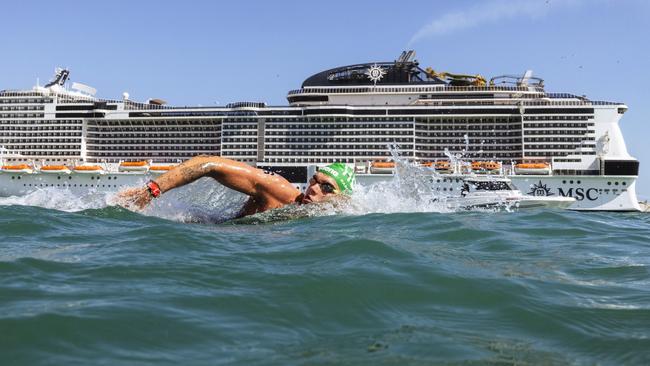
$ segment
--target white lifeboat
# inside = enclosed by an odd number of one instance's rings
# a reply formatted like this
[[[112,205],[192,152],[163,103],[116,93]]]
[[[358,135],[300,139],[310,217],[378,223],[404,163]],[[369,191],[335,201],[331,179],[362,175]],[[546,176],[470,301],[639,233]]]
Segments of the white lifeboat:
[[[135,161],[133,162],[124,162],[120,163],[118,170],[122,172],[145,172],[149,170],[149,164],[145,161]]]
[[[12,173],[29,174],[33,173],[33,170],[31,166],[26,164],[18,164],[16,165],[4,165],[1,167],[1,171],[4,172]]]

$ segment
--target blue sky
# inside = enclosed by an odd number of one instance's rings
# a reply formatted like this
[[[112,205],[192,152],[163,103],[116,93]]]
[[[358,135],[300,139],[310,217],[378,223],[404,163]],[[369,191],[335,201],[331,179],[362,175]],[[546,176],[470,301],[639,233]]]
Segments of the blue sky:
[[[549,91],[584,94],[594,100],[624,101],[630,108],[621,121],[629,151],[642,162],[638,193],[643,198],[650,198],[650,157],[648,120],[650,116],[650,0],[586,0],[384,1],[250,1],[228,2],[204,1],[16,1],[3,3],[0,21],[4,33],[0,56],[0,89],[19,89],[32,87],[39,77],[42,84],[50,78],[56,65],[71,68],[71,80],[97,87],[99,97],[118,98],[127,90],[133,99],[162,98],[175,105],[212,105],[244,100],[260,100],[274,105],[285,104],[287,91],[298,87],[306,77],[323,69],[360,62],[392,60],[404,49],[415,49],[421,65],[440,70],[489,76],[534,70],[536,76],[544,78]]]

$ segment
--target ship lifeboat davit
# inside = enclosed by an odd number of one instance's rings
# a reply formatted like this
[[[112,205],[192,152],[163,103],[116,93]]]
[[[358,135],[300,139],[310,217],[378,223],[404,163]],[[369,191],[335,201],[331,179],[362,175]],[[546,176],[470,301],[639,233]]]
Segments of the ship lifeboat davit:
[[[149,171],[152,173],[158,174],[162,174],[174,168],[176,166],[172,165],[154,165],[149,167]]]
[[[132,162],[124,162],[120,163],[118,170],[122,172],[145,172],[149,170],[150,169],[149,164],[145,161],[136,161]]]
[[[395,166],[395,162],[386,162],[378,161],[376,162],[372,162],[370,169],[370,172],[374,174],[391,174],[394,170]]]
[[[104,173],[104,169],[100,166],[94,165],[83,165],[79,166],[75,166],[72,170],[76,173],[87,174],[102,174]]]
[[[33,170],[31,166],[26,164],[20,164],[16,165],[3,165],[0,169],[4,172],[12,173],[29,174],[33,173]]]
[[[529,175],[549,175],[551,172],[551,168],[550,164],[546,163],[521,163],[515,165],[514,170],[516,174]]]
[[[66,166],[62,165],[46,165],[42,167],[38,170],[42,173],[49,174],[67,174],[71,173],[70,169]]]

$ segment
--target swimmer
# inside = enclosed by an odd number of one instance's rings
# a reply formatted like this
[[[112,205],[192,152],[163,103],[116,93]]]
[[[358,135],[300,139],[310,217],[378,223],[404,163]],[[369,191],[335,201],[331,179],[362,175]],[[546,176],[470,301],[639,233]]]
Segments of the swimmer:
[[[203,177],[211,177],[224,186],[250,196],[237,217],[242,217],[259,213],[294,203],[299,204],[317,203],[328,200],[339,195],[350,195],[355,179],[353,168],[341,163],[335,163],[320,168],[309,181],[309,185],[303,194],[283,177],[275,173],[256,168],[244,163],[220,157],[210,156],[198,156],[188,160],[157,178],[148,182],[144,187],[127,189],[118,194],[119,201],[127,202],[139,209],[143,208],[153,200],[162,194],[175,188],[183,186]]]

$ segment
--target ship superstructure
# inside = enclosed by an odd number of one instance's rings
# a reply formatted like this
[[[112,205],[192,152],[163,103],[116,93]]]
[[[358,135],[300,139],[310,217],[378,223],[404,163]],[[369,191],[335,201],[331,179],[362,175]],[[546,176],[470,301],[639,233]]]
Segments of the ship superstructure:
[[[354,164],[362,180],[373,181],[371,162],[389,159],[388,143],[398,145],[403,157],[426,164],[445,160],[449,154],[461,153],[475,161],[498,161],[510,167],[511,179],[524,193],[573,196],[577,199],[576,209],[637,210],[638,206],[634,189],[640,163],[628,154],[618,122],[627,109],[623,103],[596,101],[575,94],[546,92],[543,81],[528,72],[521,76],[500,76],[488,80],[480,75],[453,74],[420,67],[411,50],[391,62],[375,62],[340,67],[320,72],[306,79],[300,89],[288,92],[288,106],[269,106],[261,102],[240,102],[221,107],[173,107],[156,98],[143,104],[130,100],[127,94],[118,100],[97,99],[92,88],[75,82],[70,89],[64,88],[70,72],[60,68],[52,82],[29,91],[0,91],[0,146],[16,154],[4,156],[4,164],[48,165],[101,164],[109,166],[123,162],[146,161],[153,165],[176,163],[199,154],[219,155],[277,171],[296,183],[306,182],[313,167],[338,161]],[[549,170],[539,173],[515,174],[515,164],[547,164]],[[8,178],[5,172],[0,174],[0,187]]]

